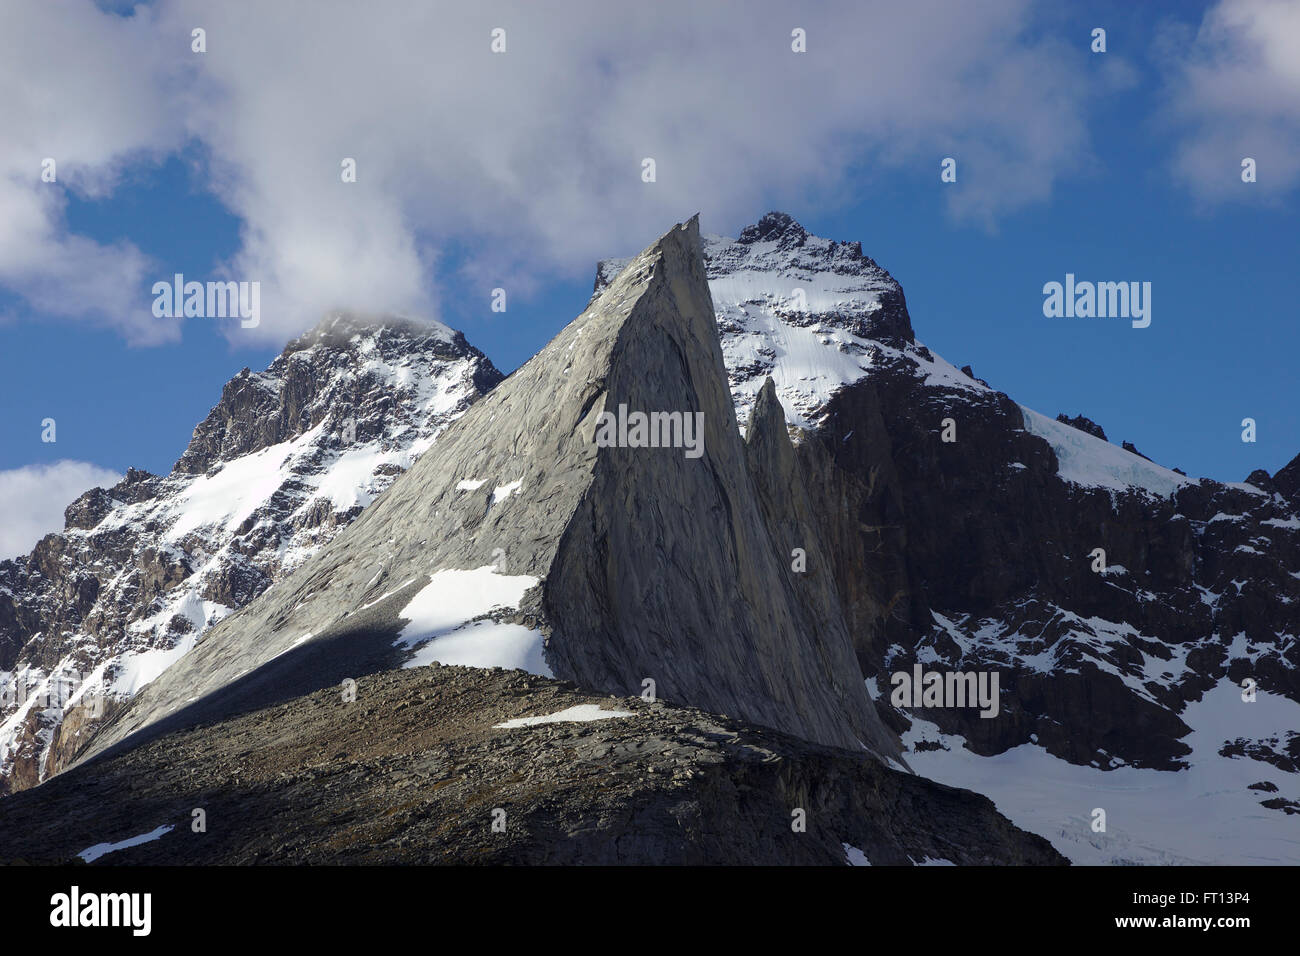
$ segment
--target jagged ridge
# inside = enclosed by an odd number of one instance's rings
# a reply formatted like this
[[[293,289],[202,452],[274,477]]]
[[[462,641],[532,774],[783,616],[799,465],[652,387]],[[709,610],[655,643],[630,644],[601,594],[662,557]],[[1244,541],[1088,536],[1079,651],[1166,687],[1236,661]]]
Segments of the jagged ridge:
[[[0,715],[0,794],[32,785],[60,768],[91,731],[87,708],[46,706],[40,695],[74,674],[109,687],[105,716],[193,646],[208,628],[288,574],[352,520],[431,444],[438,432],[503,377],[484,356],[444,325],[340,312],[289,344],[263,373],[245,369],[225,385],[220,402],[198,427],[171,475],[157,476],[133,468],[114,488],[90,490],[67,508],[65,532],[46,536],[27,557],[0,563],[0,689],[12,703]]]

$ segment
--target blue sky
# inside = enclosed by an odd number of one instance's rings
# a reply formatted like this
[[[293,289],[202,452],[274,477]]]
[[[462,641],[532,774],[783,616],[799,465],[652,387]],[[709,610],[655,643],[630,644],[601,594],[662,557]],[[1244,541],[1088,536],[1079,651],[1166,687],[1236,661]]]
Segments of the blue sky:
[[[631,55],[607,23],[571,41],[609,84],[595,94],[528,47],[545,27],[503,7],[456,26],[476,38],[497,18],[513,25],[509,88],[466,91],[444,84],[389,97],[391,85],[300,94],[339,62],[288,62],[275,75],[254,72],[298,21],[224,23],[185,3],[81,9],[74,27],[35,4],[24,46],[86,44],[109,61],[54,96],[65,130],[35,108],[1,153],[9,182],[60,143],[67,172],[30,221],[54,258],[84,256],[73,272],[31,265],[22,234],[0,244],[0,471],[71,459],[112,470],[168,471],[227,380],[245,366],[263,368],[294,333],[315,323],[325,296],[359,308],[400,308],[440,317],[509,372],[526,359],[584,307],[597,257],[633,254],[673,223],[701,210],[704,231],[731,234],[776,207],[824,237],[855,241],[903,284],[919,340],[1041,413],[1083,413],[1162,464],[1226,481],[1281,467],[1300,451],[1300,393],[1296,373],[1300,176],[1300,34],[1276,48],[1275,35],[1300,23],[1273,0],[1058,7],[1012,1],[989,4],[986,24],[923,16],[893,25],[903,64],[932,48],[970,58],[944,77],[945,53],[890,95],[886,76],[846,48],[816,53],[835,21],[809,27],[809,60],[792,59],[786,26],[800,15],[773,12],[767,70],[753,73],[744,48],[712,67],[693,55],[676,108],[664,91],[696,37],[724,27],[683,11],[695,34],[660,34],[658,52]],[[194,278],[269,276],[268,321],[252,336],[207,319],[153,319],[149,286],[177,271]],[[1045,319],[1042,286],[1071,272],[1081,279],[1151,282],[1152,325],[1137,330],[1121,319]],[[311,175],[359,152],[363,191],[311,193]],[[364,39],[341,12],[340,38],[322,38],[406,70],[402,57]],[[642,154],[660,155],[660,182],[651,187],[611,170]],[[356,99],[353,139],[312,145],[314,130],[346,112]],[[778,78],[771,92],[716,76],[810,69],[819,76]],[[803,106],[771,102],[786,85],[826,90],[828,76],[840,85]],[[204,21],[213,40],[205,59],[185,48],[190,24]],[[412,132],[411,109],[380,105],[400,95],[429,110],[429,130]],[[8,75],[6,98],[30,97],[34,86],[63,79]],[[276,132],[300,103],[304,127],[282,141]],[[1240,182],[1239,157],[1258,157],[1259,183]],[[114,304],[60,303],[49,290],[109,299]],[[488,289],[507,287],[509,312],[491,313]],[[1106,26],[1108,52],[1089,53],[1089,31]],[[940,183],[939,161],[957,157],[958,183]],[[1258,420],[1258,442],[1241,442],[1242,418]],[[657,40],[647,21],[628,26],[651,49]],[[522,102],[535,84],[553,116]],[[57,443],[41,442],[42,419],[57,420]],[[574,3],[572,30],[599,14]],[[98,141],[79,131],[106,114]],[[478,128],[482,112],[518,116]],[[384,161],[366,157],[369,143],[385,144]],[[174,98],[157,78],[182,76]]]

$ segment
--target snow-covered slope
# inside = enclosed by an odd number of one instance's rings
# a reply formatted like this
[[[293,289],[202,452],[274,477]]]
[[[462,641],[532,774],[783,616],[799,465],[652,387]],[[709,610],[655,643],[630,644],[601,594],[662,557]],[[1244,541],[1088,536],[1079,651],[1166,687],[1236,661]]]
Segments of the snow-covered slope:
[[[845,385],[861,379],[881,357],[894,357],[904,351],[917,357],[900,285],[861,251],[860,243],[840,243],[812,236],[784,213],[770,213],[735,239],[714,235],[703,236],[707,273],[740,428],[745,429],[753,403],[766,378],[772,376],[789,424],[806,428],[816,423],[828,399]],[[605,287],[631,260],[610,258],[597,265],[596,291]]]
[[[1085,487],[1102,488],[1125,492],[1136,488],[1164,497],[1172,495],[1178,488],[1195,483],[1186,477],[1078,429],[1021,406],[1026,429],[1050,443],[1059,462],[1058,474],[1062,479]]]
[[[786,214],[772,212],[733,238],[711,235],[703,237],[709,282],[740,428],[745,428],[754,399],[767,377],[772,377],[790,426],[803,430],[821,426],[831,397],[877,370],[905,368],[929,387],[961,393],[996,395],[993,389],[935,354],[914,337],[901,286],[854,242],[837,242],[812,235]],[[1026,429],[1049,442],[1058,456],[1060,478],[1083,486],[1124,491],[1138,489],[1166,497],[1190,479],[1022,406]],[[597,265],[596,291],[606,286],[631,260],[610,258]]]
[[[1261,695],[1254,706],[1244,706],[1239,688],[1225,679],[1182,715],[1193,731],[1186,739],[1191,749],[1188,769],[1176,772],[1126,767],[1108,770],[1071,764],[1028,742],[995,756],[979,756],[965,748],[962,737],[945,734],[934,724],[918,716],[905,737],[913,769],[933,780],[983,793],[1018,826],[1043,836],[1076,865],[1295,865],[1300,859],[1300,830],[1285,806],[1299,797],[1296,774],[1268,763],[1220,753],[1226,743],[1300,728],[1300,703],[1278,695]]]
[[[0,793],[31,785],[61,766],[74,734],[84,732],[83,685],[105,689],[105,717],[193,648],[208,628],[294,570],[374,500],[432,444],[437,434],[502,377],[486,358],[445,325],[337,314],[294,342],[263,372],[244,371],[225,386],[221,401],[201,425],[171,475],[157,476],[133,470],[113,489],[94,489],[69,507],[65,532],[49,536],[27,557],[0,564],[0,722]],[[69,740],[59,736],[66,714],[76,711]]]

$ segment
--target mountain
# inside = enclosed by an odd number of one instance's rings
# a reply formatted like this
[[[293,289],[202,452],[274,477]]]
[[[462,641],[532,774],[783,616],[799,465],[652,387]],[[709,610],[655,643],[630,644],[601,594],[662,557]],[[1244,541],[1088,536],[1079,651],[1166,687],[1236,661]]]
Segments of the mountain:
[[[704,253],[738,417],[768,375],[774,379],[827,548],[820,558],[833,569],[864,677],[889,698],[893,676],[922,668],[943,673],[995,673],[1000,677],[1001,711],[990,720],[973,708],[912,708],[883,714],[903,735],[909,763],[923,774],[988,793],[1015,822],[1053,839],[1058,849],[1080,862],[1296,862],[1293,814],[1300,809],[1300,493],[1300,456],[1272,477],[1257,471],[1243,484],[1196,481],[1104,440],[1104,431],[1082,416],[1065,423],[1039,414],[945,361],[915,339],[900,288],[856,246],[812,237],[788,216],[773,212],[735,238],[706,237]],[[1097,808],[1110,810],[1105,833],[1091,829]],[[1242,681],[1254,681],[1255,700],[1243,700]],[[619,266],[598,269],[597,288]]]
[[[427,454],[349,528],[302,566],[295,575],[231,618],[153,684],[91,746],[95,753],[160,720],[153,732],[270,704],[294,688],[298,693],[405,661],[520,666],[612,694],[640,694],[648,685],[659,696],[779,729],[816,742],[898,756],[898,738],[883,726],[857,670],[850,637],[827,570],[791,571],[792,548],[821,549],[808,502],[771,524],[764,490],[803,494],[796,474],[782,473],[779,456],[794,457],[784,427],[773,432],[771,416],[751,421],[748,446],[737,428],[694,219],[645,250],[559,336],[440,435],[436,454]],[[678,415],[699,425],[700,456],[683,447],[600,447],[595,439],[601,416],[621,409]]]
[[[389,697],[394,668],[431,664],[518,667],[542,676],[487,684],[436,681],[420,693],[430,733],[456,733],[457,699],[470,693],[484,734],[501,713],[541,716],[558,677],[575,691],[657,701],[675,712],[710,712],[740,734],[782,734],[781,762],[829,750],[860,770],[830,773],[837,786],[886,788],[932,806],[940,782],[984,794],[1020,829],[988,831],[972,803],[953,803],[933,839],[963,846],[943,859],[1047,862],[1030,830],[1079,863],[1295,862],[1300,745],[1300,460],[1237,484],[1192,479],[1111,442],[1086,414],[1043,416],[940,357],[916,338],[901,286],[857,245],[816,238],[785,214],[770,213],[735,237],[701,236],[694,221],[674,229],[635,258],[601,262],[587,309],[528,363],[478,401],[360,517],[284,578],[225,620],[95,732],[79,740],[77,781],[121,781],[181,741],[196,774],[205,753],[280,714],[317,714],[332,685],[355,687],[372,740],[406,726]],[[474,737],[474,744],[514,754],[477,795],[464,789],[434,813],[456,814],[457,800],[484,801],[555,743],[569,752],[614,752],[637,738],[614,719],[552,738]],[[656,789],[619,790],[617,815],[636,862],[654,862],[645,832],[663,832]],[[534,845],[516,845],[500,859],[552,859],[588,844],[545,815]],[[992,687],[992,703],[899,695],[916,674],[946,689]],[[360,772],[352,752],[292,742],[328,773]],[[14,821],[70,794],[69,784],[17,796]],[[564,805],[597,807],[601,786],[627,783],[593,773]],[[858,853],[902,862],[886,839],[861,837]],[[417,777],[448,787],[469,773],[454,769]],[[748,779],[727,755],[715,754],[729,780]],[[755,859],[791,860],[766,844]]]
[[[292,573],[223,621],[101,728],[70,769],[44,787],[12,796],[0,834],[15,851],[32,855],[34,822],[90,811],[84,827],[44,850],[62,860],[91,831],[116,843],[126,820],[151,820],[160,839],[137,857],[161,862],[420,859],[600,862],[1063,862],[1045,842],[1012,826],[981,798],[911,775],[861,673],[816,514],[774,381],[766,379],[751,401],[743,439],[734,409],[697,221],[671,230],[632,261],[543,350],[449,425],[431,448],[357,519]],[[248,824],[221,846],[161,839],[196,786],[204,802],[234,793]],[[329,848],[390,838],[313,826],[287,841],[279,835],[292,819],[333,820],[344,806],[349,814],[409,816],[410,842],[359,855]],[[477,670],[412,680],[399,672],[435,663],[522,668],[542,677]],[[490,801],[524,828],[498,841],[482,816]],[[618,698],[603,716],[591,693]],[[134,781],[172,780],[144,795]],[[284,765],[262,765],[257,755],[273,752]],[[391,790],[415,786],[409,800]]]
[[[58,771],[94,728],[83,685],[108,688],[98,707],[106,719],[143,686],[198,644],[209,628],[289,574],[348,524],[433,442],[437,434],[503,377],[483,355],[446,326],[337,313],[289,345],[263,373],[244,370],[224,386],[221,399],[201,424],[171,473],[163,477],[132,469],[117,486],[90,490],[67,508],[64,532],[47,535],[28,556],[0,563],[0,691],[6,704],[0,716],[0,793],[23,789]]]

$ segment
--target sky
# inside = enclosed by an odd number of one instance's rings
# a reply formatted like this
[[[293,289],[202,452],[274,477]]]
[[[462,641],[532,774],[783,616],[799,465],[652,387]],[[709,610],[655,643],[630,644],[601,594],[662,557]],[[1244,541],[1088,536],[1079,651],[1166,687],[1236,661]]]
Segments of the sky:
[[[0,433],[0,558],[27,550],[80,492],[135,467],[166,473],[233,374],[266,366],[288,341],[336,307],[436,318],[460,330],[506,373],[525,361],[586,305],[597,259],[634,254],[671,226],[699,211],[704,232],[732,235],[775,208],[826,238],[855,241],[902,283],[918,339],[1043,414],[1084,414],[1160,463],[1224,481],[1279,468],[1300,452],[1296,304],[1300,273],[1300,0],[1064,4],[1018,0],[819,4],[694,2],[461,4],[163,0],[144,4],[0,0]],[[1151,323],[1044,316],[1043,286],[1070,273],[1081,280],[1151,282]],[[156,317],[152,287],[179,272],[189,280],[258,282],[260,320]],[[1241,441],[1243,418],[1256,419],[1257,442]],[[507,311],[491,311],[492,289],[506,289]],[[946,157],[956,160],[956,182],[940,177]],[[1243,182],[1243,158],[1255,160],[1255,182]],[[655,160],[655,181],[643,181],[644,159]]]

